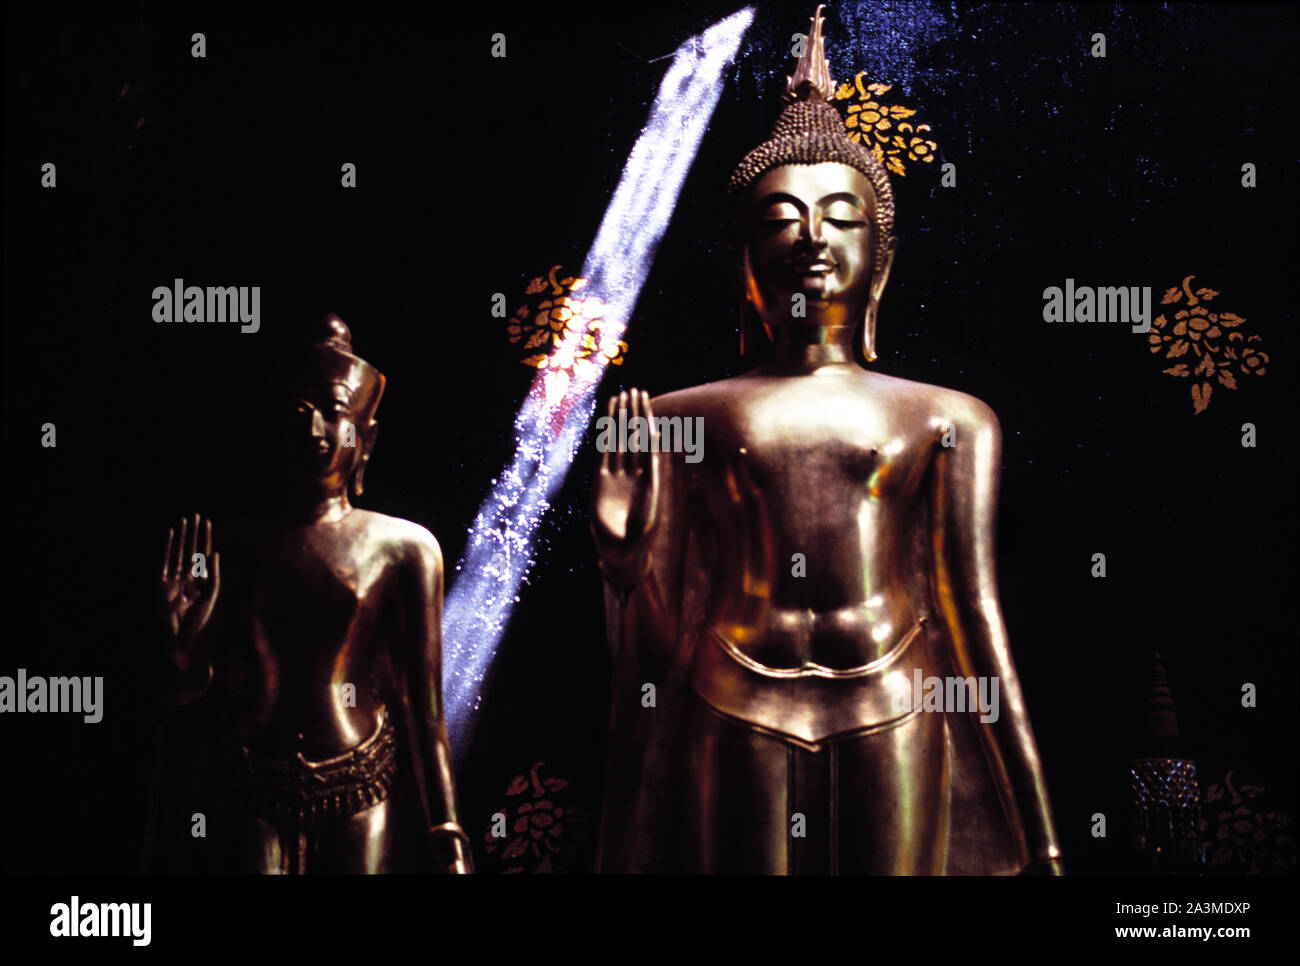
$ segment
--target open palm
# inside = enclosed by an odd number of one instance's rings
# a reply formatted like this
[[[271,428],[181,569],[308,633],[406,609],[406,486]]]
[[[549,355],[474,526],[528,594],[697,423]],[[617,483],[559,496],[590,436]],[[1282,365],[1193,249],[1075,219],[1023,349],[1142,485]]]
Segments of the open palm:
[[[649,424],[650,444],[647,449],[635,452],[624,450],[620,439],[602,454],[593,497],[592,521],[595,539],[607,552],[615,554],[635,552],[653,529],[658,495],[658,474],[654,453],[657,448],[657,432],[648,393],[633,389],[609,400],[608,415],[617,427],[620,410],[630,410],[631,417],[644,416]]]
[[[212,522],[195,514],[192,519],[183,517],[178,528],[169,529],[160,582],[160,599],[164,622],[172,637],[184,641],[193,641],[208,623],[216,601],[220,582],[220,556],[212,552]],[[198,544],[202,532],[202,550]]]

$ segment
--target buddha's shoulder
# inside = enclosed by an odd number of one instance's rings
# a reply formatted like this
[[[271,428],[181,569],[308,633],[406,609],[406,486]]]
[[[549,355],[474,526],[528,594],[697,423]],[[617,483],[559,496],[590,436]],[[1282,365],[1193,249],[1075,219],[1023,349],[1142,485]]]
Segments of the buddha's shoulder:
[[[441,549],[434,535],[426,528],[410,520],[361,509],[354,509],[348,518],[358,530],[363,530],[370,541],[391,545],[392,549],[402,556],[417,556],[427,562],[441,567]]]
[[[654,397],[651,402],[655,414],[665,416],[702,414],[720,407],[727,408],[742,406],[757,384],[752,374],[746,374],[677,390]]]
[[[952,388],[934,385],[875,372],[864,373],[865,382],[875,391],[899,401],[901,405],[923,411],[936,417],[971,425],[997,425],[996,413],[987,403],[975,396]]]

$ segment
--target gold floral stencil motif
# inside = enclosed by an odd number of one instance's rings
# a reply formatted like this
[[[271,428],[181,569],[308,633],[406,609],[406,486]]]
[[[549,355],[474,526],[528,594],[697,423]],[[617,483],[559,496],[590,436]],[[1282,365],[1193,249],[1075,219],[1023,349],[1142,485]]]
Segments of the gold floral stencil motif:
[[[884,95],[892,89],[892,85],[864,82],[865,72],[859,72],[852,83],[842,81],[833,93],[835,101],[851,101],[844,110],[847,135],[851,140],[869,147],[878,161],[894,174],[906,176],[905,160],[914,163],[933,163],[938,144],[927,136],[931,131],[930,124],[918,124],[908,119],[915,117],[917,111],[901,105],[889,105],[882,103]]]
[[[1256,347],[1263,338],[1257,334],[1247,334],[1239,329],[1248,320],[1234,313],[1211,310],[1208,304],[1221,294],[1207,287],[1192,288],[1193,275],[1188,275],[1179,286],[1168,289],[1161,299],[1161,305],[1178,306],[1157,316],[1148,337],[1150,351],[1154,354],[1164,352],[1164,359],[1189,358],[1161,371],[1175,377],[1192,379],[1191,394],[1195,415],[1205,411],[1210,401],[1214,384],[1234,391],[1238,388],[1237,375],[1265,375],[1270,356]]]
[[[1233,784],[1233,772],[1229,769],[1223,781],[1209,786],[1203,801],[1203,810],[1208,817],[1202,817],[1199,824],[1210,850],[1208,863],[1212,871],[1238,875],[1287,874],[1295,871],[1295,841],[1287,815],[1270,806],[1265,787],[1246,783]]]
[[[484,835],[485,850],[506,874],[572,871],[579,846],[584,841],[581,826],[588,820],[585,812],[567,803],[563,792],[570,782],[556,777],[543,777],[545,762],[537,761],[526,775],[516,775],[506,790],[507,805],[498,811],[508,820],[506,834],[502,837],[495,836],[491,821]]]
[[[589,282],[585,278],[561,277],[562,266],[554,265],[546,275],[532,278],[526,288],[527,302],[517,309],[506,325],[511,343],[520,344],[525,353],[521,361],[525,365],[544,371],[546,394],[549,400],[561,399],[574,375],[590,375],[588,371],[601,358],[609,364],[622,365],[628,346],[624,340],[603,339],[605,305],[598,298],[575,296]]]

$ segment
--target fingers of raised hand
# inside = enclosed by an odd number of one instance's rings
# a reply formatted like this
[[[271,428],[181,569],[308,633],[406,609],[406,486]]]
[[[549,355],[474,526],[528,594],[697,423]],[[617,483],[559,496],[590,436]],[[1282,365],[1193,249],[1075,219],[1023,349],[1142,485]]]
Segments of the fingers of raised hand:
[[[193,569],[197,555],[201,553],[206,563],[206,571],[209,576],[214,575],[215,559],[212,549],[212,521],[195,514],[181,519],[177,527],[169,528],[165,550],[161,578],[164,583],[171,583],[193,577]]]
[[[655,455],[659,450],[659,434],[648,392],[642,390],[637,393],[640,397],[640,413],[644,417],[648,435],[648,445],[635,455],[639,470],[655,473]]]
[[[176,532],[174,528],[168,528],[167,541],[163,556],[163,562],[161,578],[164,583],[174,579],[175,567],[173,561],[174,554],[173,549],[176,544]]]
[[[615,454],[616,447],[606,446],[601,456],[601,464],[600,468],[602,473],[611,473],[616,471],[617,465]],[[617,426],[618,404],[618,397],[611,395],[607,408],[607,414],[611,426]]]
[[[625,390],[615,396],[611,396],[607,409],[607,415],[610,421],[610,442],[602,456],[601,472],[616,475],[632,473],[635,469],[635,454],[630,452],[622,433],[622,429],[631,424],[627,416],[635,417],[639,408],[638,394],[636,390],[630,392]]]
[[[659,449],[659,432],[655,421],[649,392],[632,388],[610,397],[606,409],[606,417],[609,422],[608,430],[602,432],[600,467],[601,486],[606,493],[612,493],[611,486],[630,487],[629,494],[649,483],[651,491],[658,482],[658,469],[654,455]]]
[[[615,448],[619,454],[613,462],[620,471],[636,477],[650,468],[652,460],[652,455],[657,449],[657,429],[654,423],[649,394],[642,390],[632,389],[621,392],[618,397],[617,414],[611,407],[612,428],[617,427]],[[622,430],[625,425],[632,431],[625,437]],[[615,416],[626,416],[622,420]]]
[[[174,581],[179,579],[185,574],[185,548],[188,541],[189,525],[188,518],[182,518],[175,532],[176,538],[174,542],[169,542],[169,554],[170,572],[167,579]]]
[[[633,415],[632,406],[634,395],[625,390],[619,393],[620,420],[618,424],[619,428],[615,435],[615,448],[619,454],[616,463],[622,473],[630,473],[633,467],[626,440],[621,431],[622,426],[631,425],[626,417]]]
[[[178,576],[187,577],[192,573],[192,565],[198,528],[196,515],[193,519],[186,517],[184,522],[185,526],[184,532],[182,554]]]

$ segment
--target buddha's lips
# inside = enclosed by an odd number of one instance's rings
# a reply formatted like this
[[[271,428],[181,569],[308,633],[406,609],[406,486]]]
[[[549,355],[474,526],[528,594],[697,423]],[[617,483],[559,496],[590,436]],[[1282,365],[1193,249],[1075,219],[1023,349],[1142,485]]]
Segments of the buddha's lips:
[[[331,449],[327,441],[322,440],[303,447],[301,459],[307,464],[313,467],[323,465],[328,462],[331,454]]]
[[[834,271],[837,266],[835,262],[823,259],[813,260],[814,261],[800,260],[786,261],[787,266],[797,272],[804,272],[827,273]]]

